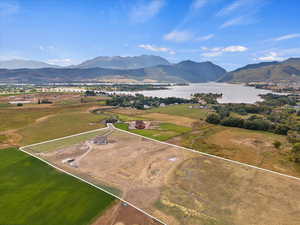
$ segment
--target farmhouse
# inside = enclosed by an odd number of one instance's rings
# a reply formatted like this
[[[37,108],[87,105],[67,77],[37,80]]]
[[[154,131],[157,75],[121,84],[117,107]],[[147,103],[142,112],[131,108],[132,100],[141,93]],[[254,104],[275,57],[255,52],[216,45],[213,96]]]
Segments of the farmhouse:
[[[138,121],[135,121],[135,128],[138,129],[145,129],[146,125],[144,122],[145,121],[140,120],[136,120]]]

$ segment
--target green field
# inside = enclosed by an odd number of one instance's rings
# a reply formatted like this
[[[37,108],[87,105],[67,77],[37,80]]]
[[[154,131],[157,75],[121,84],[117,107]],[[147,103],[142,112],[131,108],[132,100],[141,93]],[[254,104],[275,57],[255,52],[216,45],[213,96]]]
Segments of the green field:
[[[0,150],[0,156],[1,160],[0,167],[0,224],[11,225],[23,224],[30,225],[88,225],[116,201],[113,197],[70,176],[60,172],[48,166],[42,162],[21,152],[16,149],[8,149]]]
[[[34,123],[22,129],[20,129],[18,133],[22,135],[23,138],[20,144],[25,145],[40,142],[53,139],[70,135],[100,128],[105,127],[105,124],[100,122],[106,117],[102,115],[96,115],[91,113],[77,112],[70,113],[60,113],[50,117],[47,119],[37,123]]]
[[[137,129],[129,130],[128,128],[128,124],[123,123],[121,124],[116,124],[115,126],[120,129],[124,130],[147,137],[157,140],[161,141],[165,141],[171,138],[176,136],[181,135],[188,132],[192,130],[191,128],[177,125],[169,123],[162,123],[160,124],[158,129],[154,129],[142,130]]]
[[[190,104],[182,104],[178,105],[173,105],[164,107],[154,108],[146,111],[146,112],[155,113],[160,113],[187,117],[195,119],[205,119],[207,115],[208,115],[210,111],[207,109],[201,109],[189,108],[189,106],[193,106]]]

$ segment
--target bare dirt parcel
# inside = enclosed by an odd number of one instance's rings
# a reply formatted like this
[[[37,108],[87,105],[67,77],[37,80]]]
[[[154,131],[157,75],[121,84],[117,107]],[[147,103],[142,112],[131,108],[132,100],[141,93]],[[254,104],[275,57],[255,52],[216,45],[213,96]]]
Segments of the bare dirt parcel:
[[[159,219],[167,224],[188,224],[193,225],[198,224],[235,225],[295,225],[300,224],[300,180],[222,159],[187,150],[180,147],[148,139],[141,136],[135,135],[113,128],[108,128],[75,136],[29,146],[22,149],[38,156],[65,170],[104,188]]]

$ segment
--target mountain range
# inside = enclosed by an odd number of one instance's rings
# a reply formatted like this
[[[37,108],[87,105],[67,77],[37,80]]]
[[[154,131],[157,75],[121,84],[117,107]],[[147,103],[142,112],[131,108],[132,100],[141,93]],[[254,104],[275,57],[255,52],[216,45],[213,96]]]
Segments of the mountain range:
[[[7,69],[4,67],[0,71],[0,82],[7,82],[14,83],[18,82],[27,83],[67,82],[101,82],[106,81],[123,82],[121,81],[130,82],[138,81],[141,82],[205,82],[217,80],[227,72],[223,68],[210,62],[203,62],[183,61],[174,65],[161,57],[157,56],[151,56],[141,55],[143,56],[129,57],[98,57],[94,59],[86,61],[78,65],[61,68],[53,68],[52,66],[48,66],[45,68],[29,68]]]
[[[293,58],[280,62],[276,61],[270,62],[263,62],[254,64],[250,64],[230,72],[211,62],[196,62],[189,60],[184,61],[174,64],[172,64],[162,57],[150,55],[140,55],[142,56],[126,57],[117,56],[111,57],[106,57],[102,56],[83,62],[80,64],[67,67],[61,67],[37,61],[27,60],[20,60],[0,61],[0,82],[19,83],[17,82],[30,83],[67,82],[168,82],[207,82],[211,81],[240,83],[255,82],[300,82],[300,58]]]
[[[170,65],[170,63],[165,59],[161,57],[152,55],[142,55],[140,56],[132,56],[134,57],[128,56],[123,57],[119,56],[108,57],[106,56],[102,56],[94,58],[95,59],[88,60],[76,66],[73,66],[73,68],[93,68],[98,67],[102,68],[119,69],[137,69],[156,66],[157,65]]]
[[[270,62],[265,62],[254,64],[250,64],[246,66],[233,71],[227,73],[217,81],[222,82],[234,82],[238,83],[257,82],[300,82],[300,58],[291,58],[281,62],[276,61]]]
[[[14,59],[10,60],[6,60],[0,61],[0,68],[9,69],[14,69],[27,68],[31,69],[46,68],[50,68],[50,67],[54,68],[58,68],[60,66],[49,64],[44,62],[32,60],[17,59]]]

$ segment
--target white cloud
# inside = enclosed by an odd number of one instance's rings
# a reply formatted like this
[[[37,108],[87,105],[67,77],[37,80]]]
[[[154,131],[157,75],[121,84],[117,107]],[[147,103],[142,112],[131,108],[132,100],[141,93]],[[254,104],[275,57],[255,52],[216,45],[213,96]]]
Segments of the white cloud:
[[[159,52],[164,52],[168,53],[172,55],[176,54],[176,52],[171,49],[164,47],[158,47],[153,45],[147,44],[142,44],[137,47],[142,48],[150,51]]]
[[[211,51],[213,52],[206,52],[202,54],[202,56],[207,57],[216,57],[221,55],[224,53],[221,51],[215,51],[217,52]]]
[[[208,2],[208,0],[194,0],[191,6],[192,9],[197,9],[201,8],[207,4]]]
[[[286,49],[271,49],[258,53],[263,55],[255,58],[254,59],[254,60],[259,61],[280,61],[293,57],[300,57],[300,48],[290,48]]]
[[[16,14],[20,11],[20,7],[17,3],[1,2],[0,3],[0,16],[7,16],[11,15]]]
[[[250,2],[255,2],[252,0],[237,0],[235,1],[231,4],[226,7],[221,9],[217,14],[217,16],[224,16],[229,14],[237,10],[239,10],[239,9],[248,5],[252,3]]]
[[[62,66],[68,66],[74,64],[74,61],[72,59],[68,58],[60,58],[58,59],[51,59],[47,60],[47,63],[50,64]]]
[[[202,56],[207,57],[213,57],[220,56],[224,53],[229,52],[229,53],[242,52],[249,50],[248,49],[247,47],[238,45],[232,45],[234,46],[220,47],[216,47],[212,48],[202,47],[201,49],[206,52],[202,53]]]
[[[211,39],[215,36],[214,34],[210,34],[208,35],[207,35],[199,37],[196,38],[197,41],[205,41]]]
[[[194,36],[191,32],[187,31],[175,31],[177,30],[173,31],[165,35],[164,38],[165,40],[177,42],[183,42],[191,40]]]
[[[233,26],[247,24],[251,23],[248,17],[244,16],[239,16],[241,17],[235,17],[237,18],[230,19],[224,22],[220,27],[221,28],[225,28]]]
[[[244,46],[240,46],[238,45],[236,46],[230,46],[223,48],[223,50],[221,51],[226,52],[243,52],[248,50],[248,48]]]
[[[285,59],[284,57],[280,56],[280,54],[276,52],[270,52],[268,53],[264,56],[256,58],[255,60],[260,61],[281,61]]]
[[[219,11],[216,15],[217,16],[234,16],[229,19],[226,20],[220,27],[220,28],[224,28],[239,25],[246,25],[254,23],[258,21],[257,15],[259,11],[267,2],[267,0],[237,0],[232,3]]]
[[[183,31],[175,30],[169,33],[165,34],[163,38],[168,41],[178,42],[195,41],[205,41],[210,39],[214,37],[215,36],[214,34],[210,34],[203,36],[197,36],[193,33],[189,31],[181,30]]]
[[[290,40],[288,39],[300,38],[300,33],[296,33],[294,34],[289,34],[278,37],[273,39],[275,41]]]
[[[41,46],[43,45],[39,46],[39,50],[44,51],[48,51],[46,52],[51,51],[55,49],[55,47],[50,45],[51,46]]]
[[[141,23],[146,21],[158,14],[165,4],[165,0],[151,0],[149,3],[141,2],[133,7],[133,8],[130,12],[129,16],[132,21],[137,23]]]

